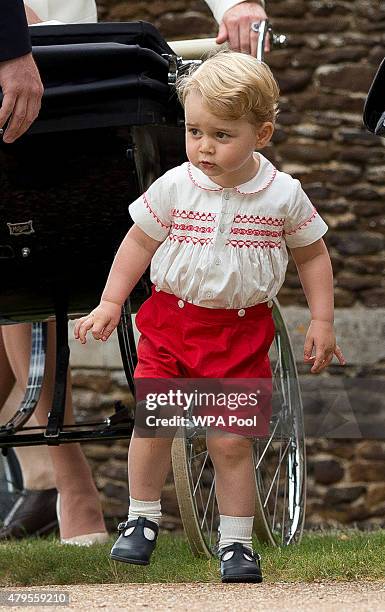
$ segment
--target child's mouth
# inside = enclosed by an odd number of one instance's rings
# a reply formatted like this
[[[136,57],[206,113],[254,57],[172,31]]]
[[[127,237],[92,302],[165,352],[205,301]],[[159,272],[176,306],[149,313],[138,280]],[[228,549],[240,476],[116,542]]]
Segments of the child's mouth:
[[[207,169],[212,168],[216,165],[214,164],[209,162],[203,161],[199,163],[201,164],[200,165]]]

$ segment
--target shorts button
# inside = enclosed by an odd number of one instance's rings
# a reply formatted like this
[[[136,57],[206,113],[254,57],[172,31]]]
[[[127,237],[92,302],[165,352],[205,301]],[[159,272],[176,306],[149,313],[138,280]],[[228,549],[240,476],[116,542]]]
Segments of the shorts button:
[[[245,309],[242,309],[238,310],[238,316],[241,317],[245,316]]]
[[[210,291],[209,291],[206,293],[206,297],[210,299],[213,297],[213,293]]]
[[[271,300],[270,299],[267,303],[268,307],[271,308],[273,307],[273,301]]]
[[[155,290],[156,292],[160,292],[162,290],[157,286],[156,285]]]
[[[183,308],[184,306],[184,301],[182,300],[178,300],[178,304],[179,308]]]

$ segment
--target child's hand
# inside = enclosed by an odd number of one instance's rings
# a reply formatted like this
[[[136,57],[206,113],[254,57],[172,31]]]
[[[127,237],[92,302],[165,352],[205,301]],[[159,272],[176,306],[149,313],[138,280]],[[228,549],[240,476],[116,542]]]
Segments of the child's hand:
[[[92,334],[95,339],[98,340],[106,341],[117,326],[120,320],[121,312],[121,306],[115,303],[102,300],[98,307],[93,310],[90,314],[77,320],[74,330],[74,334],[75,338],[80,340],[81,343],[86,343],[86,337],[89,330],[92,330]]]
[[[333,324],[326,321],[312,320],[308,329],[305,341],[304,350],[304,363],[310,363],[314,362],[310,373],[318,373],[330,364],[335,354],[341,365],[346,365],[346,360],[341,350],[336,343]],[[312,356],[314,345],[316,356]]]

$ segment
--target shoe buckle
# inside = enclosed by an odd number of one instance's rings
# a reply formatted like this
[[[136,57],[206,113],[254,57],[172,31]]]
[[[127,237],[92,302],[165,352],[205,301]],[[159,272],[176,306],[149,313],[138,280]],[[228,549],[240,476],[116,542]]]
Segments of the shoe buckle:
[[[127,526],[127,522],[129,521],[126,521],[122,522],[118,524],[117,529],[119,532],[123,532],[126,528]]]

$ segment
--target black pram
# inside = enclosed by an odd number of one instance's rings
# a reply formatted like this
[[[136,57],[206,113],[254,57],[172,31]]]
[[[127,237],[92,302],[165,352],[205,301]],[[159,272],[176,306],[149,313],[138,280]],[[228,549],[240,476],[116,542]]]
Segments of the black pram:
[[[62,411],[68,355],[67,318],[78,316],[94,306],[101,292],[115,253],[131,223],[127,205],[156,178],[170,167],[181,162],[183,136],[181,109],[168,84],[176,76],[177,58],[153,26],[144,22],[53,26],[31,29],[35,56],[45,87],[43,103],[39,117],[27,134],[13,145],[1,145],[0,258],[1,291],[0,304],[0,324],[34,321],[30,382],[28,401],[9,424],[0,429],[0,434],[7,434],[0,442],[6,446],[21,442],[20,437],[16,441],[13,435],[28,418],[38,397],[44,364],[45,328],[37,322],[56,318],[58,343],[57,354],[56,392],[46,434],[31,434],[28,443],[57,443],[63,417]],[[129,328],[121,326],[120,339],[122,351],[131,355],[123,360],[130,382],[135,348]],[[133,299],[141,303],[148,293],[147,280],[143,278]],[[84,432],[77,431],[76,439],[87,439]]]

